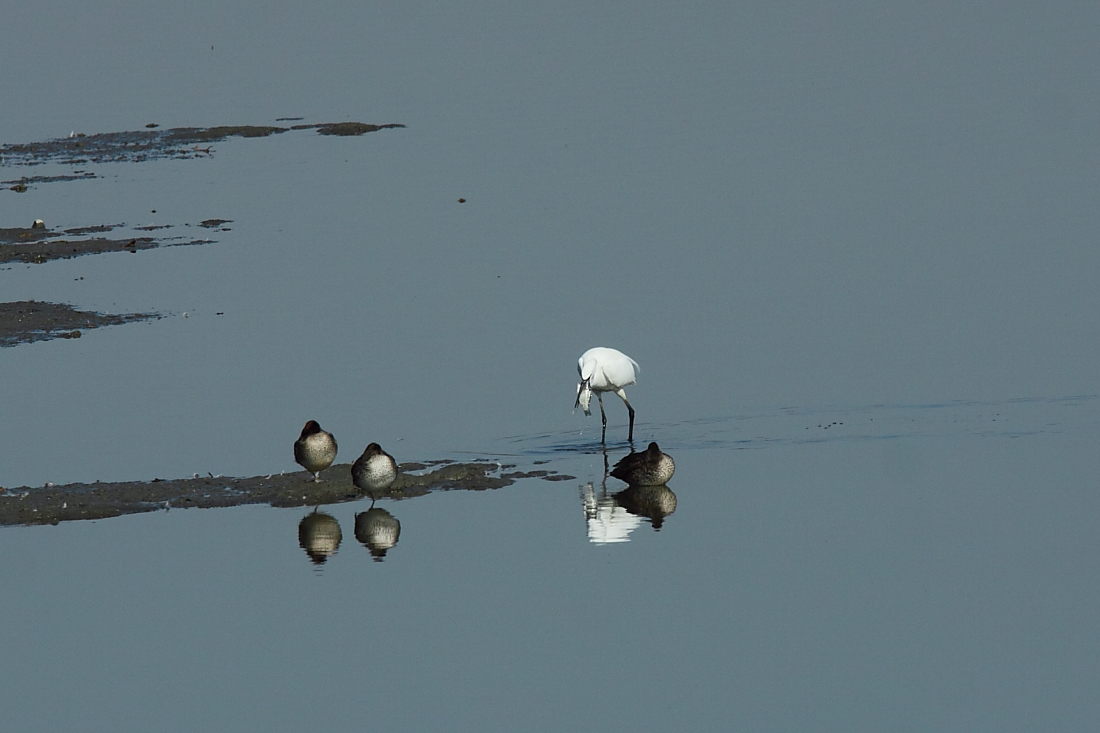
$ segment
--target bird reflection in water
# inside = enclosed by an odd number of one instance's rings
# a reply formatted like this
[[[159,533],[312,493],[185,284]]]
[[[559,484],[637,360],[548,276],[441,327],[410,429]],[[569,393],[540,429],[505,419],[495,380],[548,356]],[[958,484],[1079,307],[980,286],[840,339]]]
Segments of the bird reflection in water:
[[[581,489],[581,498],[583,502],[589,541],[595,544],[604,544],[628,542],[631,531],[641,523],[641,519],[617,503],[613,496],[609,495],[604,487],[598,494],[591,481]]]
[[[605,479],[598,494],[591,482],[581,490],[590,541],[596,544],[605,544],[629,541],[629,534],[642,522],[642,518],[648,519],[655,530],[660,530],[664,518],[674,513],[677,503],[676,495],[665,485],[675,472],[675,465],[671,456],[662,452],[656,442],[651,442],[645,451],[631,453],[619,461],[609,475],[629,483],[625,490],[609,494],[606,486],[607,456],[605,450]]]
[[[377,562],[383,561],[388,550],[397,544],[400,534],[400,522],[390,513],[384,509],[372,505],[370,509],[355,516],[355,538],[369,550],[373,560]]]
[[[306,552],[312,562],[316,565],[321,565],[336,553],[342,539],[342,534],[337,520],[329,514],[320,512],[316,509],[301,520],[298,532],[300,545]]]
[[[664,518],[674,513],[677,505],[677,496],[665,485],[658,486],[632,486],[613,495],[615,502],[629,512],[635,515],[648,518],[655,530],[659,530],[663,523]]]

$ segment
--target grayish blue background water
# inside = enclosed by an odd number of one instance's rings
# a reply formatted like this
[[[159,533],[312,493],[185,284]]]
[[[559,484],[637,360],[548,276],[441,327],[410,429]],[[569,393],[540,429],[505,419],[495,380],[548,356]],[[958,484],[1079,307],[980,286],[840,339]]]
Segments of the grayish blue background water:
[[[879,4],[547,5],[527,11],[493,3],[154,7],[44,3],[4,10],[0,30],[4,143],[143,127],[356,120],[409,126],[345,140],[302,133],[216,144],[213,159],[90,166],[101,178],[0,194],[2,225],[176,224],[231,218],[216,244],[0,269],[0,294],[120,312],[156,309],[174,317],[1,351],[0,485],[295,470],[289,446],[309,417],[336,433],[345,461],[376,439],[403,461],[471,453],[545,459],[578,481],[418,499],[388,507],[403,521],[402,542],[378,565],[351,537],[352,506],[333,508],[345,531],[341,551],[316,575],[295,543],[299,513],[266,509],[190,512],[3,532],[4,710],[25,729],[212,729],[321,723],[477,729],[639,729],[1095,729],[1096,485],[1098,310],[1098,10],[1094,4],[886,7]],[[602,456],[580,455],[599,423],[572,414],[576,356],[593,344],[620,347],[643,366],[639,384],[627,391],[638,412],[638,437],[676,450],[678,508],[658,534],[643,522],[625,545],[594,547],[587,539],[579,492],[602,475]],[[623,406],[608,401],[613,439],[625,433]]]

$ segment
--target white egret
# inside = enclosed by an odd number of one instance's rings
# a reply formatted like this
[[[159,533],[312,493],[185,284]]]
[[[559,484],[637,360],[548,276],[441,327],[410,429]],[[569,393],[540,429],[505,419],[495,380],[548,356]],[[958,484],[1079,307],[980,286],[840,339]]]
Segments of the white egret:
[[[633,441],[634,410],[628,401],[623,387],[634,384],[640,368],[635,361],[618,350],[604,347],[595,347],[583,353],[578,361],[578,371],[582,380],[577,387],[577,398],[574,408],[582,407],[586,416],[591,414],[589,407],[592,392],[596,393],[600,405],[603,428],[601,441],[605,442],[607,421],[602,401],[602,392],[613,392],[621,398],[628,409],[629,417],[628,441]]]
[[[632,486],[658,486],[666,484],[675,471],[675,465],[672,457],[662,452],[656,442],[651,442],[645,452],[633,452],[621,459],[611,471],[610,475],[626,482]]]
[[[298,440],[294,444],[294,453],[295,461],[308,471],[313,474],[315,482],[320,482],[319,473],[331,465],[335,459],[337,452],[337,444],[332,434],[322,430],[316,421],[310,420],[305,425]]]

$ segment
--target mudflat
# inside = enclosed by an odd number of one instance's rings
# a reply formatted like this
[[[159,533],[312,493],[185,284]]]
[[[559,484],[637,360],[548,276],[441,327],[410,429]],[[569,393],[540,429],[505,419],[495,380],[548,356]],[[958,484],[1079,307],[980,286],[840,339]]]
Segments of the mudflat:
[[[396,481],[387,490],[368,494],[357,489],[351,481],[350,464],[335,464],[321,473],[321,482],[315,482],[305,470],[243,478],[200,476],[184,479],[119,482],[99,482],[0,489],[0,525],[27,525],[56,524],[62,521],[103,518],[175,508],[208,508],[260,504],[282,507],[313,506],[346,502],[365,498],[408,499],[441,490],[462,490],[479,491],[502,488],[522,478],[542,478],[550,481],[571,480],[575,477],[545,470],[515,471],[515,466],[486,460],[471,462],[439,461],[401,464]]]

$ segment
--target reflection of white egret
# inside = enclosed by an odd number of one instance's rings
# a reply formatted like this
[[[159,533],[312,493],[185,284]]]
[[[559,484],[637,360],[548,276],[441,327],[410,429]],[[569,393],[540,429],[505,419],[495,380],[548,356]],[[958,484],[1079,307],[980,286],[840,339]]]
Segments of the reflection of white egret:
[[[386,510],[372,506],[368,511],[356,514],[355,519],[355,536],[370,552],[375,561],[381,562],[389,549],[397,544],[400,534],[400,522]]]
[[[387,488],[395,481],[397,474],[397,466],[393,457],[383,451],[379,444],[371,443],[366,448],[363,453],[354,463],[351,470],[353,484],[362,491],[367,492],[379,491]]]
[[[595,544],[605,544],[627,542],[632,531],[643,521],[615,502],[613,498],[604,493],[598,497],[591,482],[581,489],[589,541]]]
[[[656,442],[651,442],[646,450],[641,452],[633,452],[621,459],[610,472],[611,476],[618,478],[633,486],[659,486],[667,483],[675,471],[675,465],[672,457],[662,452]]]
[[[310,420],[305,425],[298,440],[294,444],[294,453],[295,461],[313,475],[316,482],[320,482],[319,473],[330,466],[333,462],[337,453],[337,444],[332,434],[322,430],[316,421]]]
[[[583,407],[586,416],[591,414],[589,407],[592,392],[595,392],[600,405],[603,428],[601,440],[605,440],[607,422],[602,399],[602,392],[613,392],[621,398],[628,409],[629,417],[628,441],[632,440],[635,411],[627,400],[624,387],[635,383],[636,375],[640,368],[634,360],[617,350],[604,347],[596,347],[584,352],[578,361],[578,371],[582,380],[577,387],[577,398],[574,408]]]
[[[315,511],[303,518],[299,525],[299,539],[300,545],[307,553],[313,563],[318,565],[322,564],[330,557],[336,553],[342,539],[342,534],[337,520],[328,514]]]

